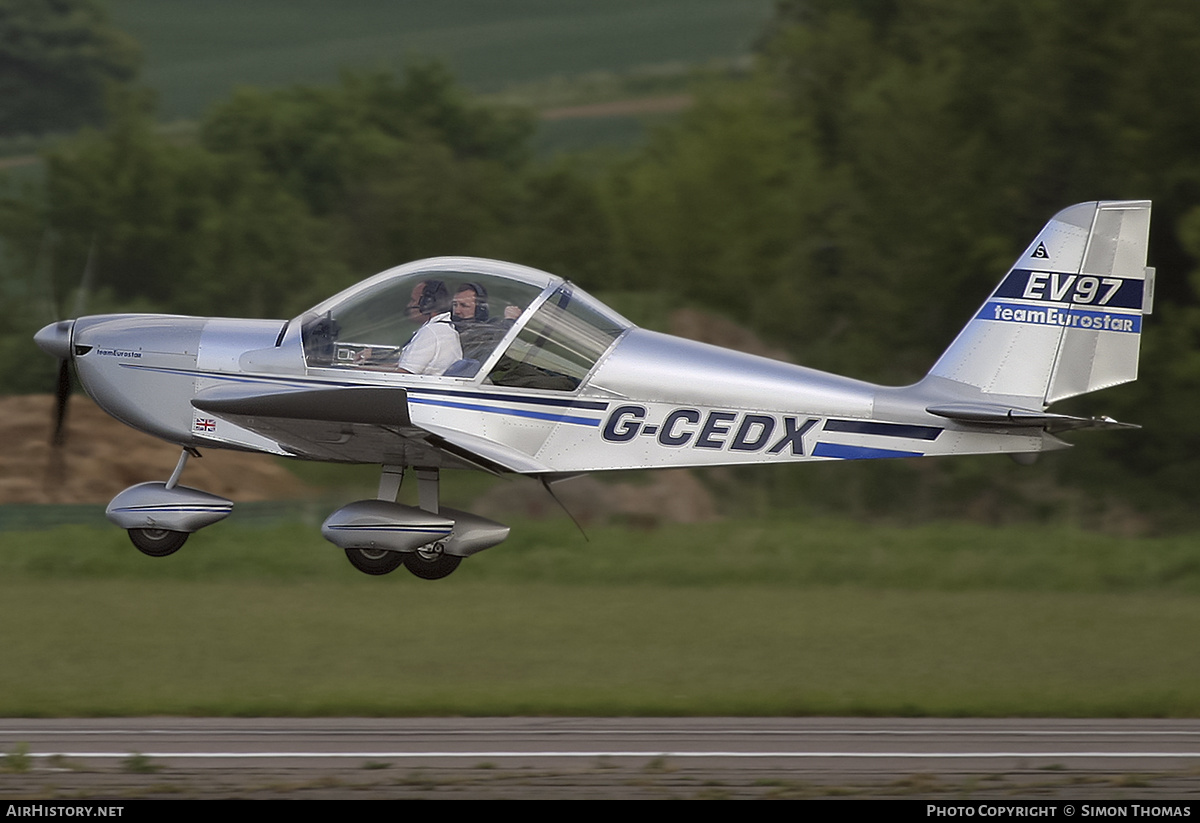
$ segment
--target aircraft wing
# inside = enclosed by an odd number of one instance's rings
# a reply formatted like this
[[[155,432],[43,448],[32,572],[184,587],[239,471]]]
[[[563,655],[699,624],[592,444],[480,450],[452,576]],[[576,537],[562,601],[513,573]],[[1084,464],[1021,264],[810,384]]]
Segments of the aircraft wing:
[[[414,425],[409,414],[407,393],[403,387],[372,387],[266,388],[256,385],[226,385],[200,392],[191,403],[198,410],[216,415],[242,428],[267,437],[294,456],[333,461],[417,465],[479,469],[495,474],[506,472],[532,474],[549,472],[549,468],[519,451],[475,435],[433,424]]]
[[[383,425],[410,425],[406,390],[396,387],[350,387],[305,389],[283,388],[264,390],[258,387],[249,388],[235,385],[217,387],[199,394],[191,403],[198,409],[218,414]]]
[[[497,473],[497,469],[524,474],[545,474],[551,472],[550,468],[523,453],[503,445],[475,435],[426,423],[422,425],[422,429],[430,433],[429,442],[451,454],[471,462],[478,468]]]

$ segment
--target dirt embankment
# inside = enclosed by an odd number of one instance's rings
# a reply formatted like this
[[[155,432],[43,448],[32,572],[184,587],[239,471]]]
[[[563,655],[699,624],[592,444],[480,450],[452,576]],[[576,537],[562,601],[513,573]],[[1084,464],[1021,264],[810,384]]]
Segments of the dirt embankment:
[[[0,396],[0,503],[105,503],[123,489],[138,482],[168,479],[179,457],[179,448],[134,430],[109,417],[88,398],[78,394],[73,397],[68,411],[66,444],[58,449],[50,445],[54,413],[54,398],[49,395]],[[184,475],[185,484],[240,501],[289,498],[304,495],[307,487],[275,461],[263,456],[237,452],[205,450],[202,459],[191,459]]]

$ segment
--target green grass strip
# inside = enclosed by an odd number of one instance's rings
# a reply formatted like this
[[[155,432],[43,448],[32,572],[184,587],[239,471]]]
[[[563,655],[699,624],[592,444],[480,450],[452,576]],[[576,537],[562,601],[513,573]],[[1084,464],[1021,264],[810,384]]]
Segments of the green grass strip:
[[[1110,536],[1067,527],[1027,525],[998,528],[961,522],[897,528],[835,520],[804,521],[738,520],[654,528],[588,526],[586,541],[564,517],[549,521],[515,522],[508,542],[468,560],[451,579],[456,582],[531,582],[578,585],[614,584],[711,587],[731,584],[781,587],[847,585],[912,590],[981,590],[1107,592],[1159,591],[1200,595],[1200,546],[1195,535],[1143,538]],[[125,579],[195,581],[353,581],[358,577],[338,549],[320,538],[317,515],[268,525],[239,524],[235,518],[195,534],[177,554],[163,559],[147,559],[132,548],[124,532],[108,525],[63,527],[42,531],[0,532],[0,580]]]
[[[677,715],[1200,716],[1200,658],[1194,653],[1200,613],[1193,598],[1147,594],[886,591],[856,587],[669,587],[658,585],[575,585],[363,579],[347,582],[48,581],[0,586],[5,630],[0,639],[0,716],[171,715]]]

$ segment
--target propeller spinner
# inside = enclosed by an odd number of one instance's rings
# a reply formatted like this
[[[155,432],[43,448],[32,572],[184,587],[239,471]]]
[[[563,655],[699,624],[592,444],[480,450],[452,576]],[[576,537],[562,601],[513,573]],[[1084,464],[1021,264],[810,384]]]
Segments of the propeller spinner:
[[[59,359],[59,367],[56,388],[56,417],[51,441],[54,446],[60,446],[64,443],[67,406],[71,392],[70,363],[73,354],[72,343],[74,320],[65,320],[49,324],[40,330],[35,336],[35,342],[43,350]]]

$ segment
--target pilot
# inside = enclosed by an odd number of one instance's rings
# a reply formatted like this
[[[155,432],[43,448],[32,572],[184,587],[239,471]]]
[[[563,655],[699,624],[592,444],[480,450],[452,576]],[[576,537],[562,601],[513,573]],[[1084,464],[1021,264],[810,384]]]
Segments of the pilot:
[[[449,293],[444,282],[437,280],[425,280],[415,285],[406,309],[407,316],[422,323],[408,343],[402,348],[397,365],[397,372],[430,375],[441,375],[450,365],[463,358],[459,335],[451,321]]]

